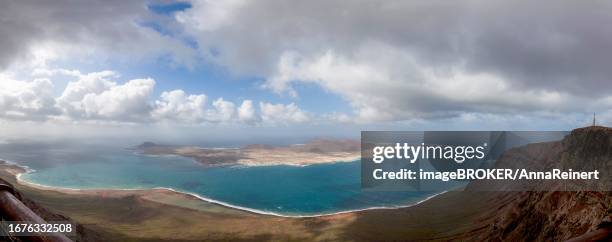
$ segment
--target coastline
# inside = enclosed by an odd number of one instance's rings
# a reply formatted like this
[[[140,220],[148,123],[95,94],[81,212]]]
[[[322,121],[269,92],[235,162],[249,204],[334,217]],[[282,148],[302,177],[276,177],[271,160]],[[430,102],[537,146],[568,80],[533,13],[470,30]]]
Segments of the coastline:
[[[425,198],[409,204],[393,206],[380,206],[334,212],[309,215],[289,215],[249,208],[228,203],[210,198],[205,197],[195,193],[186,191],[181,191],[173,188],[165,187],[141,188],[94,188],[90,189],[84,188],[71,188],[51,186],[28,181],[21,176],[28,173],[36,172],[36,170],[32,169],[27,166],[19,164],[17,162],[0,159],[5,163],[0,163],[0,167],[13,175],[16,181],[21,185],[40,190],[55,191],[65,194],[97,196],[122,197],[135,195],[154,202],[158,202],[179,207],[186,207],[176,202],[165,202],[149,198],[159,193],[169,194],[173,197],[179,200],[196,200],[200,202],[205,202],[240,211],[256,215],[271,216],[285,218],[316,218],[355,213],[373,210],[389,210],[406,208],[418,205],[443,194],[449,191],[445,191],[428,196]],[[348,162],[346,161],[337,161],[340,162]]]

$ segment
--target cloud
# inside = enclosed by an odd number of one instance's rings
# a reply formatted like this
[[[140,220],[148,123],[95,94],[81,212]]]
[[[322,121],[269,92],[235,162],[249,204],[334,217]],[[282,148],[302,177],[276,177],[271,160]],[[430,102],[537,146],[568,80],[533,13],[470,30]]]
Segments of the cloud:
[[[189,94],[180,89],[162,92],[159,97],[153,97],[156,81],[150,78],[128,80],[122,83],[116,81],[120,76],[115,72],[109,70],[84,74],[76,70],[52,69],[46,69],[37,71],[36,76],[66,75],[77,79],[68,83],[59,96],[54,96],[54,85],[47,79],[36,79],[32,81],[16,81],[5,75],[0,76],[0,107],[2,111],[0,119],[15,119],[39,121],[54,120],[82,122],[133,123],[145,123],[198,124],[214,123],[219,124],[238,124],[257,125],[263,123],[284,123],[303,122],[309,120],[310,115],[300,109],[293,103],[287,105],[264,102],[260,103],[260,113],[256,110],[252,100],[244,100],[238,107],[232,102],[220,97],[216,99],[208,106],[206,94]]]
[[[123,84],[119,84],[111,79],[119,76],[111,71],[104,71],[81,75],[77,81],[69,82],[59,98],[57,98],[57,106],[62,109],[65,115],[72,119],[99,120],[109,120],[121,122],[141,122],[148,119],[148,114],[151,108],[149,101],[150,96],[154,90],[155,82],[153,79],[138,79],[130,80]]]
[[[0,10],[0,47],[0,70],[8,81],[1,84],[0,105],[2,118],[43,120],[49,118],[76,120],[111,120],[121,122],[242,123],[252,124],[314,121],[321,117],[340,122],[376,122],[441,119],[457,119],[472,115],[480,117],[518,115],[548,117],[552,114],[596,112],[609,113],[612,108],[611,82],[612,30],[594,27],[612,21],[612,2],[587,3],[580,1],[448,1],[436,0],[424,2],[402,1],[306,1],[289,4],[276,0],[248,1],[192,1],[192,8],[167,14],[156,14],[147,8],[150,1],[91,0],[78,2],[61,0],[52,3],[24,0],[5,2]],[[221,65],[233,74],[257,78],[266,90],[308,100],[299,87],[304,84],[314,84],[346,101],[352,109],[316,115],[303,111],[294,104],[275,104],[245,100],[241,104],[217,97],[207,107],[205,94],[188,94],[182,90],[162,92],[160,97],[151,96],[156,82],[151,79],[117,80],[118,74],[109,71],[85,74],[77,70],[52,69],[63,62],[95,64],[126,61],[155,62],[161,59],[190,67],[200,63]],[[73,79],[59,97],[55,97],[50,76]],[[19,70],[31,78],[17,78],[6,73]]]
[[[217,4],[210,1],[194,1],[192,8],[175,16],[187,33],[195,37],[201,50],[209,59],[239,74],[261,76],[267,81],[262,85],[272,91],[300,96],[293,87],[302,83],[313,83],[344,98],[351,104],[358,119],[369,122],[456,117],[464,113],[495,113],[535,115],[548,112],[581,112],[587,110],[603,111],[612,109],[612,105],[604,104],[610,96],[612,69],[607,66],[612,55],[612,31],[592,27],[612,20],[612,3],[605,2],[591,3],[576,1],[450,1],[413,2],[409,1],[311,1],[288,4],[273,0],[251,2],[237,1],[230,4]],[[208,15],[216,16],[209,22]]]
[[[188,95],[182,90],[172,90],[174,91],[164,92],[161,95],[161,100],[155,101],[155,108],[152,112],[152,117],[156,120],[166,120],[197,123],[202,122],[205,118],[206,95],[201,94],[199,95]]]
[[[122,85],[115,85],[101,93],[89,93],[85,95],[82,101],[86,118],[109,120],[120,121],[141,121],[147,119],[151,108],[148,99],[154,88],[156,82],[152,79],[133,79]]]
[[[162,17],[151,13],[146,7],[149,1],[141,0],[132,1],[104,0],[93,0],[81,1],[61,0],[52,2],[25,0],[3,2],[0,11],[2,18],[0,26],[0,44],[3,50],[0,54],[0,70],[5,69],[10,66],[20,66],[27,65],[38,66],[45,65],[51,60],[86,61],[110,59],[117,60],[147,60],[162,57],[167,57],[173,62],[189,66],[194,65],[198,57],[191,48],[180,39],[165,35],[147,26],[149,22],[163,22]]]
[[[227,101],[222,98],[219,98],[212,103],[214,109],[208,110],[207,115],[207,120],[213,122],[228,122],[232,120],[235,116],[235,104],[229,101]]]
[[[43,120],[49,115],[59,114],[59,110],[55,106],[55,101],[52,93],[53,85],[48,79],[38,79],[31,81],[21,81],[13,80],[6,76],[0,75],[0,118],[6,119],[29,120]]]
[[[69,82],[59,98],[57,98],[58,106],[67,114],[73,117],[77,117],[84,118],[86,113],[83,100],[87,94],[100,94],[105,91],[110,89],[112,87],[118,84],[109,79],[117,76],[113,71],[102,71],[100,72],[95,72],[84,75],[78,75],[78,80]],[[45,73],[53,73],[56,71],[45,71]]]
[[[252,100],[244,100],[240,106],[237,111],[238,117],[239,120],[243,122],[250,123],[257,121],[257,117],[255,111]]]
[[[296,105],[292,103],[286,105],[282,104],[275,104],[264,102],[260,102],[259,104],[261,112],[261,118],[264,122],[273,123],[285,123],[283,124],[292,123],[299,123],[306,122],[310,120],[309,114],[302,110]]]
[[[179,12],[176,16],[176,18],[179,23],[194,23],[190,27],[199,31],[213,31],[220,28],[229,23],[229,20],[234,17],[235,12],[234,10],[244,5],[248,1],[241,0],[213,1],[209,0],[195,1],[197,10],[193,10],[198,14],[193,14],[191,10],[189,13]],[[202,16],[206,16],[206,18],[202,18]],[[200,6],[205,5],[205,8]]]
[[[222,98],[214,100],[210,108],[206,107],[207,96],[203,94],[188,94],[182,89],[162,92],[158,100],[151,102],[156,80],[148,78],[130,80],[123,84],[110,80],[119,76],[110,70],[81,75],[78,80],[68,84],[61,96],[57,98],[58,105],[71,120],[102,120],[118,122],[133,122],[137,123],[150,122],[170,122],[179,124],[230,123],[238,121],[237,119],[248,119],[248,104],[241,105],[242,116],[237,117],[235,104]]]
[[[277,92],[296,93],[292,88],[292,83],[307,82],[315,83],[326,89],[343,96],[354,107],[358,119],[371,122],[393,120],[402,120],[414,118],[440,118],[458,115],[465,112],[508,113],[527,111],[535,111],[542,110],[563,112],[579,110],[584,107],[587,100],[583,97],[557,91],[536,89],[532,90],[516,90],[506,81],[498,76],[485,73],[472,74],[452,69],[440,73],[429,66],[423,66],[414,62],[409,56],[399,56],[396,51],[380,47],[357,52],[351,60],[338,56],[331,51],[313,59],[298,56],[294,53],[287,53],[282,56],[277,72],[263,86]],[[384,53],[376,62],[371,61],[371,56],[380,53]],[[411,69],[409,77],[401,72]],[[589,105],[588,108],[600,108],[604,106]],[[414,81],[406,81],[402,77]]]

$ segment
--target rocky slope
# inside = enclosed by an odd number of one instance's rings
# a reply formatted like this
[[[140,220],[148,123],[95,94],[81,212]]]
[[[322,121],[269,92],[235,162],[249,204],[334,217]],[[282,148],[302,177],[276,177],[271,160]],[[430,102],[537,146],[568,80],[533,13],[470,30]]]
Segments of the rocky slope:
[[[482,193],[483,199],[488,199],[499,205],[497,210],[484,213],[481,218],[488,223],[475,233],[462,235],[463,239],[497,241],[563,241],[574,238],[578,241],[590,241],[594,239],[612,240],[612,234],[610,229],[612,220],[612,194],[609,190],[610,174],[612,170],[612,128],[594,126],[574,130],[560,142],[533,144],[510,150],[497,161],[496,167],[525,167],[546,169],[557,168],[584,170],[598,169],[603,173],[598,181],[594,183],[598,189],[588,189],[581,191],[496,192]],[[479,190],[480,186],[485,186],[482,181],[476,181],[468,186],[467,190]],[[564,184],[543,183],[542,186],[559,186]]]
[[[97,241],[96,236],[96,232],[86,229],[80,224],[71,219],[71,218],[61,214],[54,212],[23,195],[8,182],[0,178],[0,184],[7,185],[12,188],[13,193],[23,204],[29,208],[47,222],[52,221],[67,221],[71,223],[77,227],[75,233],[68,235],[72,240],[77,241]],[[22,237],[11,237],[10,241],[31,241]],[[4,164],[4,161],[0,161],[0,164]],[[4,219],[1,213],[0,218]],[[4,241],[1,236],[0,241]]]

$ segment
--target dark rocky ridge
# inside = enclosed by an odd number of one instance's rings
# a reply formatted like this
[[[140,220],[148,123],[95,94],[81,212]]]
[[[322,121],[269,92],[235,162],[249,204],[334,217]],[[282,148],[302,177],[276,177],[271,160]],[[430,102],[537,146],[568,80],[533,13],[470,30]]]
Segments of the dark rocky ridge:
[[[574,130],[561,142],[565,152],[562,153],[561,162],[562,167],[567,169],[570,168],[580,170],[590,170],[597,169],[605,173],[601,177],[599,183],[609,185],[612,183],[612,128],[597,126],[593,126]]]

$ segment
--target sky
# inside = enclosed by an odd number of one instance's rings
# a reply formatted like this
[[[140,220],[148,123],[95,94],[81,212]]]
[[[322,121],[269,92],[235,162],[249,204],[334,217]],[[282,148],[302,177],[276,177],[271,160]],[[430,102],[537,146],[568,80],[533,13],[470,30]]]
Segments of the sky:
[[[0,4],[0,138],[31,136],[140,136],[173,139],[189,138],[327,136],[358,137],[361,130],[568,130],[589,124],[595,112],[601,125],[612,125],[612,29],[605,26],[612,21],[612,4],[608,1],[335,1],[305,1],[237,0],[215,1],[118,0],[54,1],[8,0]]]

